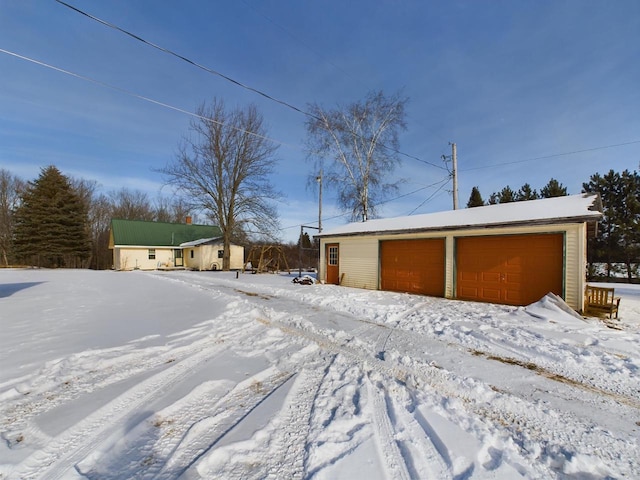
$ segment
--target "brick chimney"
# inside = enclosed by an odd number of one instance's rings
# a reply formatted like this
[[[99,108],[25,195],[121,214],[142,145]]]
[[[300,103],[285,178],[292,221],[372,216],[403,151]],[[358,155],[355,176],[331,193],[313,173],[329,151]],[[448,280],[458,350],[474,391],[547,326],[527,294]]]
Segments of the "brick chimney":
[[[187,225],[191,225],[192,223],[192,217],[189,215],[187,215],[186,218],[186,223]]]

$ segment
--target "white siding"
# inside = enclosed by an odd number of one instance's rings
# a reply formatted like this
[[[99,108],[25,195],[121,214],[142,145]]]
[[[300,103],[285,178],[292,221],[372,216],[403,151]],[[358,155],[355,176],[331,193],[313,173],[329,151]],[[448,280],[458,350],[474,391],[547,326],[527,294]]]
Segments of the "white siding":
[[[173,266],[174,258],[173,249],[161,248],[155,248],[155,259],[149,259],[149,248],[121,247],[116,247],[114,250],[114,268],[117,270],[131,270],[135,269],[148,270],[154,270],[158,268],[158,265],[167,266]]]
[[[446,237],[445,246],[445,290],[444,294],[445,298],[453,298],[454,294],[453,292],[455,269],[455,240],[453,236],[450,235]]]
[[[186,248],[184,256],[185,260],[185,267],[196,270],[212,270],[214,264],[217,270],[222,270],[222,258],[218,258],[218,251],[223,249],[223,244],[207,245],[206,244],[193,247]],[[242,269],[244,261],[244,247],[236,245],[231,245],[230,250],[230,268],[234,270],[237,269]],[[194,254],[194,258],[190,258],[192,250]]]
[[[586,225],[580,224],[571,229],[567,229],[565,240],[565,300],[567,304],[576,310],[582,311],[584,300],[584,294],[586,275]]]
[[[350,237],[339,242],[339,273],[342,280],[341,285],[345,286],[368,289],[378,289],[378,270],[379,266],[378,257],[379,242],[377,238],[367,237]]]

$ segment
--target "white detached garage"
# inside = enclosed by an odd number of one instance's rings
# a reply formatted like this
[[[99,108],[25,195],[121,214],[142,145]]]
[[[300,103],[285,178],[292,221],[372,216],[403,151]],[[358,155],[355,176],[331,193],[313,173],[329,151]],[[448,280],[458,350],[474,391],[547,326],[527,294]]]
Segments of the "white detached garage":
[[[526,306],[551,292],[563,297],[567,304],[578,311],[582,310],[586,277],[586,254],[587,236],[595,233],[595,227],[602,214],[602,206],[598,194],[582,194],[554,198],[494,205],[421,215],[373,220],[345,225],[319,234],[321,248],[319,278],[325,282],[353,287],[415,293],[450,298]]]

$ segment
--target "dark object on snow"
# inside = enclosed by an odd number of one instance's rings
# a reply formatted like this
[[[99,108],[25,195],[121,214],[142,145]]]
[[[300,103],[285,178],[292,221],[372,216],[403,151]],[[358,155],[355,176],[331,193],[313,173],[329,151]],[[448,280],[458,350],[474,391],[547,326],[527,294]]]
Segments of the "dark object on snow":
[[[291,282],[299,284],[304,285],[311,285],[315,283],[315,280],[311,277],[306,275],[302,277],[295,277]]]

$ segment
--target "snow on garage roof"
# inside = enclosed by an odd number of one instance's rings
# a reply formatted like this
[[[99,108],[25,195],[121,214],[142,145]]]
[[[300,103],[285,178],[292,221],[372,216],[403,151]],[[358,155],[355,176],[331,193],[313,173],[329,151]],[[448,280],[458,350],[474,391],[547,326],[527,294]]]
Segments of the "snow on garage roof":
[[[446,230],[509,225],[550,224],[592,221],[599,220],[602,215],[602,207],[599,194],[580,194],[576,195],[491,205],[418,215],[380,219],[351,223],[318,234],[314,236],[332,236],[433,230]]]

